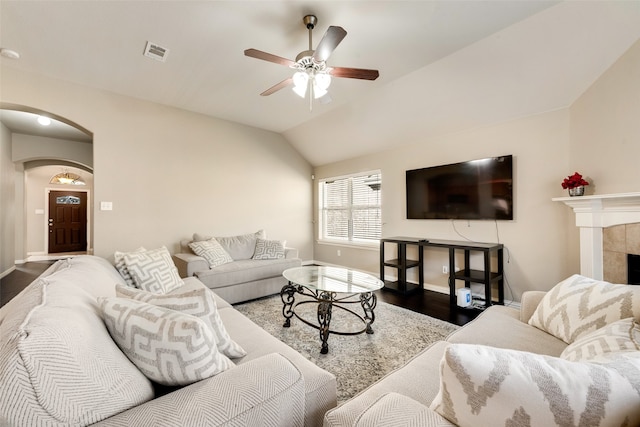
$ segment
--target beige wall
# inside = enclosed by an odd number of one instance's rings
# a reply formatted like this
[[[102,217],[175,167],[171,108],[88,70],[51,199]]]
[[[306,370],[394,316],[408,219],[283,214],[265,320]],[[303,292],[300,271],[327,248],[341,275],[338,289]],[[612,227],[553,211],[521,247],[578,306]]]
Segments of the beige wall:
[[[567,145],[569,138],[569,112],[565,109],[428,141],[417,141],[400,149],[316,168],[316,178],[323,178],[360,170],[381,169],[383,178],[382,194],[383,206],[383,236],[411,236],[434,239],[465,240],[504,243],[508,251],[505,255],[505,270],[512,293],[505,289],[507,299],[519,300],[523,291],[530,289],[546,289],[578,267],[567,262],[564,255],[571,241],[568,237],[569,231],[564,225],[568,214],[566,207],[551,203],[551,198],[563,195],[560,182],[566,170],[568,162],[566,150],[559,148]],[[405,170],[507,154],[514,154],[515,219],[511,221],[406,220]],[[337,257],[335,246],[317,244],[315,254],[319,261],[352,266],[369,272],[377,272],[379,267],[379,251],[344,248],[341,257]],[[442,265],[447,265],[448,255],[445,250],[425,249],[425,283],[439,287],[444,293],[447,288],[447,276],[442,273]],[[480,267],[480,259],[472,259],[473,267]]]
[[[174,253],[180,239],[189,237],[195,232],[231,235],[265,229],[269,238],[287,239],[289,246],[298,248],[303,259],[313,259],[311,231],[311,167],[280,135],[273,133],[177,109],[22,72],[3,66],[0,92],[4,102],[28,106],[57,114],[86,128],[94,134],[94,208],[95,212],[94,249],[97,255],[111,257],[115,250],[130,250],[142,245],[149,248],[165,245]],[[99,211],[100,201],[113,202],[113,211]]]
[[[570,167],[571,171],[576,170],[587,176],[589,181],[594,183],[587,188],[587,194],[600,194],[634,192],[640,191],[640,168],[637,163],[640,158],[640,40],[594,83],[590,89],[577,100],[571,108],[571,122]]]
[[[54,159],[58,160],[73,161],[89,168],[93,167],[93,148],[91,143],[73,141],[44,137],[14,133],[12,135],[12,154],[14,162],[23,162],[32,160],[45,159],[49,160]]]
[[[640,169],[636,166],[640,154],[640,119],[640,42],[638,42],[604,74],[569,108],[428,141],[416,141],[402,149],[319,167],[314,171],[317,178],[380,168],[383,174],[383,236],[404,235],[431,238],[462,239],[457,232],[472,240],[495,242],[499,239],[506,246],[505,269],[512,294],[506,289],[506,299],[519,300],[524,290],[546,290],[569,275],[579,272],[579,235],[573,213],[565,206],[551,201],[552,197],[567,196],[560,186],[561,179],[578,169],[593,183],[587,191],[602,194],[640,191]],[[515,158],[515,221],[494,222],[456,221],[405,220],[404,170],[503,154],[513,154]],[[377,251],[343,248],[341,257],[337,257],[335,247],[315,243],[317,261],[346,265],[372,272],[378,272],[379,257]],[[426,252],[427,264],[424,280],[446,292],[446,278],[441,272],[446,259],[444,254],[434,250]]]
[[[15,213],[15,168],[11,160],[12,156],[11,151],[11,133],[7,127],[0,123],[0,275],[4,274],[12,269],[14,265],[14,250],[15,244],[14,231],[15,221],[14,217]]]

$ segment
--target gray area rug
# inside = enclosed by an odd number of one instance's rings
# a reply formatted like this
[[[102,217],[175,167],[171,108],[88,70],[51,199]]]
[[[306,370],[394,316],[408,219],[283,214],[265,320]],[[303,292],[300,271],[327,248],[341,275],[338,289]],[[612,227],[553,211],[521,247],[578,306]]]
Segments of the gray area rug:
[[[329,350],[328,354],[320,354],[321,343],[318,330],[293,317],[289,328],[283,328],[284,318],[282,312],[283,304],[279,295],[233,306],[238,310],[275,337],[287,344],[317,365],[335,375],[337,379],[338,393],[338,403],[344,402],[389,372],[405,364],[409,359],[432,343],[444,339],[459,327],[449,323],[382,302],[378,302],[374,312],[373,334],[347,335],[330,335],[328,340]],[[363,323],[348,313],[334,308],[331,323],[331,330],[344,331],[355,331],[363,329]],[[306,304],[296,308],[296,313],[317,325],[317,304]],[[362,310],[358,303],[349,307],[360,315]]]

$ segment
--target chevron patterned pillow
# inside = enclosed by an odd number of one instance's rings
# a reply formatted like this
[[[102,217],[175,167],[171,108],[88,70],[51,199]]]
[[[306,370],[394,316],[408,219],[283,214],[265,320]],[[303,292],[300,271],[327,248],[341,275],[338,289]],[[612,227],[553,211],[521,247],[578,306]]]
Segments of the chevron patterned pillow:
[[[124,255],[125,264],[137,288],[158,294],[163,294],[169,292],[182,286],[183,282],[176,268],[166,247],[162,246],[161,248],[146,251],[136,252],[131,252]]]
[[[194,281],[165,295],[157,295],[141,290],[126,287],[119,284],[116,285],[116,296],[129,298],[197,317],[203,320],[213,332],[218,350],[223,354],[231,358],[245,357],[246,352],[243,348],[231,339],[219,315],[213,294],[205,285],[198,281]]]
[[[135,287],[135,284],[126,266],[124,258],[127,252],[116,251],[114,254],[115,266],[118,271],[125,281],[127,285],[131,287]],[[132,252],[143,252],[147,250],[144,247],[140,247]]]
[[[189,243],[189,246],[195,254],[204,258],[209,263],[210,269],[234,261],[228,253],[223,248],[215,238],[211,238],[211,239]]]
[[[464,344],[451,344],[445,351],[440,368],[440,389],[430,408],[460,427],[493,426],[571,426],[584,425],[605,426],[640,425],[640,396],[638,380],[640,376],[640,353],[631,358],[628,353],[607,364],[572,362],[550,356],[478,345]]]
[[[555,286],[545,295],[534,312],[528,323],[570,344],[582,336],[621,319],[632,317],[640,320],[640,286],[621,285],[595,280],[579,275],[573,275]]]
[[[258,238],[256,241],[255,251],[252,259],[262,260],[277,259],[281,259],[285,257],[285,249],[286,242],[275,240],[269,240]]]
[[[632,318],[628,318],[613,323],[588,334],[580,338],[565,348],[560,357],[566,360],[575,361],[603,362],[607,362],[618,353],[632,351],[640,352],[640,324]]]
[[[218,352],[213,332],[201,319],[172,310],[125,298],[106,298],[102,297],[98,299],[103,319],[111,336],[118,346],[146,377],[160,384],[167,385],[186,385],[215,375],[235,365],[225,356]]]

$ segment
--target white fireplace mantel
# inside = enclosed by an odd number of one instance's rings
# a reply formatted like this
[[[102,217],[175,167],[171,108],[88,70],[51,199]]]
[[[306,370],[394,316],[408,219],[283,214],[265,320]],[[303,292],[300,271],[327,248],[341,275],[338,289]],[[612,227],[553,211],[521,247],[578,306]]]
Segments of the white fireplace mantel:
[[[552,198],[556,202],[563,202],[574,210],[577,225],[580,229],[580,266],[581,274],[599,280],[603,280],[603,228],[616,225],[640,222],[640,192],[635,193],[628,193]]]

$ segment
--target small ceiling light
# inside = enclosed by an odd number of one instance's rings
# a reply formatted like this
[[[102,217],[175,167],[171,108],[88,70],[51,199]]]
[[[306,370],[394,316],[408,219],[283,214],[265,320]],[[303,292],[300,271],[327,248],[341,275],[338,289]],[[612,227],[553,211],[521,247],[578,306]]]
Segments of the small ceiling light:
[[[40,125],[45,126],[49,126],[51,123],[51,119],[47,117],[43,116],[38,116],[37,120]]]
[[[6,57],[7,58],[16,60],[20,58],[20,54],[16,51],[4,48],[0,48],[0,56]]]

